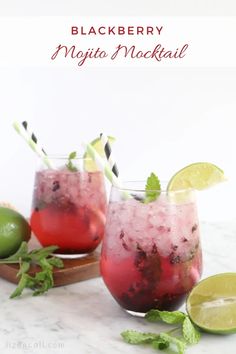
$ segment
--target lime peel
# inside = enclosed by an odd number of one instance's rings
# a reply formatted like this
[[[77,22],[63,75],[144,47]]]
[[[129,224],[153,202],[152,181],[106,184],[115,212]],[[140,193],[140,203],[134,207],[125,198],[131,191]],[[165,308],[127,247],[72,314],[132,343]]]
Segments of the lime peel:
[[[186,306],[189,317],[194,324],[203,330],[207,332],[219,334],[225,334],[236,333],[236,273],[222,273],[207,278],[198,283],[192,290],[189,295],[187,301]]]
[[[192,189],[201,190],[205,189],[217,184],[226,180],[223,170],[217,166],[211,163],[207,162],[196,162],[185,167],[180,170],[173,176],[168,184],[167,189],[170,192],[180,190]]]
[[[25,218],[21,214],[14,210],[6,207],[1,206],[0,209],[0,259],[7,257],[15,253],[20,246],[23,241],[29,241],[31,234],[31,230],[30,226]]]

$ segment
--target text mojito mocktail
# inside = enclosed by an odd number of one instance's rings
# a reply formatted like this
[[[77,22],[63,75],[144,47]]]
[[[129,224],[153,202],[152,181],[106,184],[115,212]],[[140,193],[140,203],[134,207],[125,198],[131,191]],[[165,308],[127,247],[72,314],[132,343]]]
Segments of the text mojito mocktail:
[[[93,251],[98,245],[103,237],[105,220],[106,204],[106,200],[103,174],[100,172],[88,172],[82,171],[72,172],[65,167],[57,170],[51,169],[41,170],[36,173],[33,203],[33,208],[31,218],[31,226],[33,231],[40,242],[43,246],[56,245],[60,248],[56,253],[69,254],[84,254]]]
[[[156,201],[146,204],[132,198],[123,200],[113,191],[108,210],[106,227],[102,250],[101,267],[102,276],[109,290],[120,306],[127,310],[142,313],[154,308],[162,310],[173,310],[178,308],[184,301],[187,294],[200,278],[202,267],[202,259],[197,211],[195,202],[190,200],[186,202],[176,203],[170,200],[166,193],[162,193]]]

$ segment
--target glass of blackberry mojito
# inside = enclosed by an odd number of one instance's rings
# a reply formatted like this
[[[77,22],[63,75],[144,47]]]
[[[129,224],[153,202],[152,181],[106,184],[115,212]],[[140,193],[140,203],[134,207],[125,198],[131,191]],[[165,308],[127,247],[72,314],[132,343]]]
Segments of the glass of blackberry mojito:
[[[107,215],[107,219],[101,257],[101,272],[105,283],[111,293],[120,306],[130,313],[140,315],[151,309],[168,310],[175,310],[183,303],[188,293],[198,281],[201,275],[202,267],[202,255],[200,241],[198,217],[194,190],[190,189],[169,192],[165,191],[152,191],[158,198],[147,200],[145,190],[133,183],[130,187],[123,189],[112,187]]]
[[[36,173],[35,178],[31,218],[30,220],[32,229],[42,246],[56,245],[60,248],[56,252],[67,257],[72,258],[90,253],[97,247],[102,239],[104,232],[106,205],[106,197],[103,173],[98,170],[88,172],[85,168],[87,159],[74,159],[69,161],[65,158],[49,158],[54,167],[48,168],[42,165]]]

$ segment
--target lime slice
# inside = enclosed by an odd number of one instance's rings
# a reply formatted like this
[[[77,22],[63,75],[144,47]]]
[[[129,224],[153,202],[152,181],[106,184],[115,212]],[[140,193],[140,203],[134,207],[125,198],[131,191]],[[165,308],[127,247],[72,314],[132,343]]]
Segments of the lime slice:
[[[225,180],[224,172],[217,166],[213,164],[206,162],[197,162],[199,163],[194,163],[185,167],[176,173],[171,179],[167,187],[167,190],[170,191],[182,190],[192,188],[197,190],[201,190],[205,189]]]
[[[193,323],[194,323],[200,328],[208,332],[224,334],[236,333],[236,273],[222,273],[205,279],[197,284],[192,290],[187,300],[187,311]]]
[[[84,163],[84,167],[87,172],[93,172],[98,170],[98,168],[95,162],[91,159],[90,155],[86,152],[84,155],[85,160]],[[105,158],[105,153],[100,138],[98,137],[90,143],[93,147],[98,153],[101,156]],[[111,145],[112,145],[115,140],[115,138],[110,136],[108,136],[108,140]]]

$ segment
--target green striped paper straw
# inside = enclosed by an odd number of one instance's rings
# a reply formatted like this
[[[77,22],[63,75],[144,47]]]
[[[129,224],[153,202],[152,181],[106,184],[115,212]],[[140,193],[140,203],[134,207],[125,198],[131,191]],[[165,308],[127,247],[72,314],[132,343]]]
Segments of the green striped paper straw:
[[[113,157],[113,152],[112,154],[111,146],[109,142],[108,136],[107,136],[102,133],[100,135],[100,139],[103,147],[106,158],[113,173],[118,177],[119,173],[116,162],[115,161]]]
[[[133,198],[140,201],[136,195],[128,193],[126,189],[125,191],[122,183],[116,174],[113,172],[112,167],[114,165],[113,163],[111,167],[108,158],[108,160],[104,160],[97,152],[90,143],[84,143],[81,145],[83,145],[85,149],[98,166],[104,173],[112,185],[122,190],[123,188],[122,194],[124,199],[128,199]]]
[[[41,158],[43,162],[47,167],[52,168],[52,164],[48,158],[48,157],[42,150],[32,139],[30,135],[25,129],[21,123],[15,122],[14,121],[13,126],[17,132],[26,142],[35,153]]]
[[[104,173],[106,177],[107,177],[111,184],[117,187],[122,189],[122,185],[119,179],[112,171],[108,162],[103,159],[97,152],[90,143],[83,143],[83,145],[87,151],[88,153],[98,166]]]

